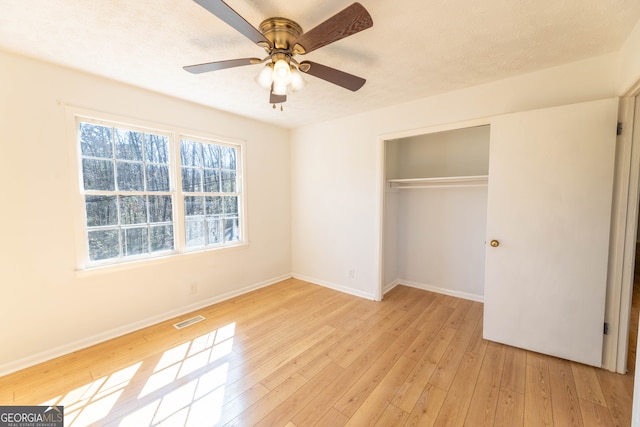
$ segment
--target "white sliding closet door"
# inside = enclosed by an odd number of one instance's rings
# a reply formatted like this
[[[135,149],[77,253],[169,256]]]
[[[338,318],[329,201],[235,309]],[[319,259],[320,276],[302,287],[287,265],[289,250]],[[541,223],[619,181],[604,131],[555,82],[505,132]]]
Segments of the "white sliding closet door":
[[[618,101],[613,99],[591,102],[501,116],[491,121],[491,128],[485,281],[484,338],[498,342],[601,367],[604,317]],[[491,240],[499,241],[499,247],[491,246]]]

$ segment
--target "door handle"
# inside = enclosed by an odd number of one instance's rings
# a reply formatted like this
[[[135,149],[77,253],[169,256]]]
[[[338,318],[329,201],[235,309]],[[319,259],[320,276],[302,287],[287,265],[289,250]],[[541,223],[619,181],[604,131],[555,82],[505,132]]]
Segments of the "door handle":
[[[490,243],[491,246],[493,247],[497,247],[501,244],[500,243],[498,240],[491,240]]]

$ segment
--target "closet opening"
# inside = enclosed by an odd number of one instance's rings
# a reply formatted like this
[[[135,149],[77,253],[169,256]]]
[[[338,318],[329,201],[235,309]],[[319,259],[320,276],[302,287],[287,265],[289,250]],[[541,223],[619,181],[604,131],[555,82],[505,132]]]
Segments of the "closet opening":
[[[414,134],[386,138],[383,143],[384,169],[382,273],[384,293],[400,284],[476,301],[483,300],[490,129],[488,123],[444,130],[418,132]]]

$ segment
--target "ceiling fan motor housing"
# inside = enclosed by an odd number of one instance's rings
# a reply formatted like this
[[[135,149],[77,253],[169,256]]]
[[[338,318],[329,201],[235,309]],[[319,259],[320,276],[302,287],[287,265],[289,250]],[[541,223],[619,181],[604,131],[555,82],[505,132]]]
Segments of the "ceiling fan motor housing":
[[[273,17],[265,20],[259,25],[259,30],[264,36],[268,40],[272,43],[273,49],[291,51],[292,48],[295,41],[303,32],[301,26],[295,22],[289,19],[280,17]]]

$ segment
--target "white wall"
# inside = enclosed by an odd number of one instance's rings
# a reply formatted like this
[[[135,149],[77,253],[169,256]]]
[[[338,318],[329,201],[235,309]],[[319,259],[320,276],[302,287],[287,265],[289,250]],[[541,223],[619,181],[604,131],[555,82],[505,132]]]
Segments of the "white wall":
[[[406,284],[416,287],[479,301],[483,301],[484,289],[485,249],[487,209],[487,187],[465,188],[452,188],[415,189],[399,191],[399,206],[397,246],[398,279],[401,284]]]
[[[541,71],[336,120],[304,127],[292,131],[292,184],[293,270],[295,275],[373,299],[378,296],[382,280],[380,237],[382,233],[381,219],[382,179],[382,135],[513,112],[566,104],[615,96],[618,82],[618,54],[610,54]],[[362,92],[353,96],[366,96],[366,85]],[[354,269],[355,277],[350,278],[347,272]]]
[[[0,219],[3,228],[0,249],[0,374],[43,359],[199,306],[290,276],[291,260],[289,130],[279,128],[85,74],[0,52],[0,179],[3,185]],[[161,124],[166,124],[245,141],[249,245],[239,249],[174,256],[165,260],[135,264],[128,267],[77,273],[74,233],[79,224],[75,223],[73,179],[75,168],[68,153],[73,136],[67,134],[64,104]],[[198,293],[190,296],[188,287],[191,282],[198,282]]]
[[[386,166],[386,179],[400,179],[488,175],[489,155],[490,126],[486,125],[418,135],[386,142],[385,160]]]
[[[640,76],[640,55],[637,53],[640,52],[640,20],[635,26],[633,30],[623,45],[620,51],[618,91],[618,95],[625,95],[637,83]]]

